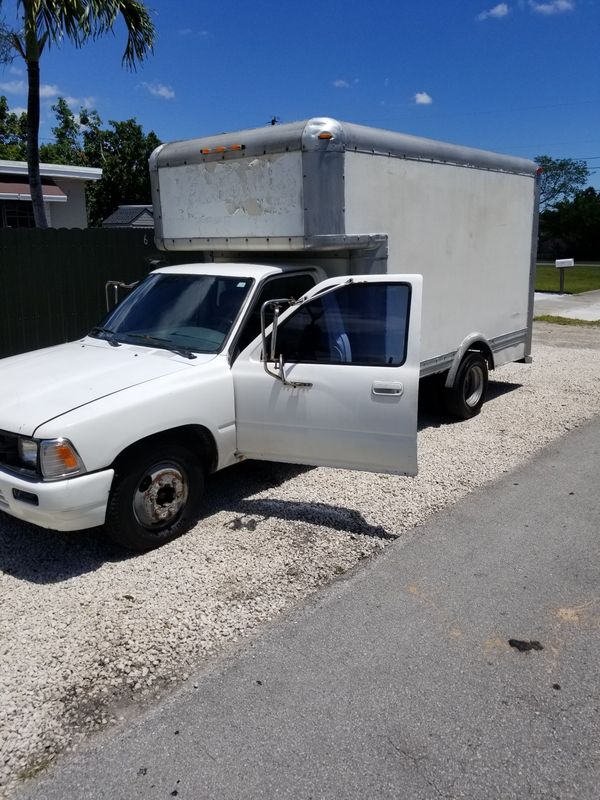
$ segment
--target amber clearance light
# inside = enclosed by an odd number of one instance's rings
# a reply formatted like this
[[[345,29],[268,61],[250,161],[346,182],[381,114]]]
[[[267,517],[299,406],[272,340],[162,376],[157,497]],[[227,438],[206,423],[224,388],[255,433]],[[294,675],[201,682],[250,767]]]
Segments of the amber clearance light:
[[[245,145],[239,144],[233,144],[228,146],[216,146],[212,148],[201,148],[200,152],[204,155],[215,154],[220,154],[229,151],[241,151],[245,149]]]

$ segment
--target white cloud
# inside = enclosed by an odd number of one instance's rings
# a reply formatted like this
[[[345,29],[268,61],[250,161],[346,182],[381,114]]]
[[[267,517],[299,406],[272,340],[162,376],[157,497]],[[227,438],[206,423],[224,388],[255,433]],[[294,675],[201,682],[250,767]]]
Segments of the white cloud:
[[[28,88],[26,81],[21,80],[17,81],[0,82],[0,90],[9,94],[27,94]],[[41,84],[39,93],[41,98],[54,97],[61,93],[57,85],[53,85]]]
[[[17,115],[17,116],[21,116],[23,113],[27,113],[27,109],[24,107],[15,107],[10,109],[10,113],[13,113]]]
[[[27,83],[24,81],[10,81],[6,82],[0,82],[0,91],[5,92],[9,94],[27,94]]]
[[[63,98],[72,111],[73,110],[77,109],[77,110],[81,107],[88,109],[92,109],[96,102],[96,100],[93,96],[89,96],[80,98],[71,96],[67,96]]]
[[[488,10],[481,12],[477,17],[478,20],[483,21],[489,18],[499,19],[504,17],[508,15],[510,11],[508,4],[503,2],[498,4],[492,8]]]
[[[57,85],[53,85],[41,84],[40,87],[40,98],[50,98],[58,96],[61,92]]]
[[[530,0],[529,4],[532,10],[537,13],[548,16],[562,13],[572,11],[575,9],[575,4],[573,0],[551,0],[541,3]]]
[[[350,84],[345,80],[341,79],[337,79],[333,81],[332,80],[332,85],[336,88],[350,88]]]
[[[22,69],[13,65],[9,67],[9,73],[13,75],[20,76],[24,75],[25,71]]]
[[[154,96],[169,100],[175,98],[175,92],[171,87],[161,83],[151,83],[143,82],[142,85],[148,92]]]
[[[184,28],[177,31],[178,35],[182,37],[189,37],[206,38],[210,35],[208,30],[195,30],[191,28]]]
[[[426,92],[419,92],[414,95],[414,102],[418,105],[429,105],[433,103],[432,97]]]

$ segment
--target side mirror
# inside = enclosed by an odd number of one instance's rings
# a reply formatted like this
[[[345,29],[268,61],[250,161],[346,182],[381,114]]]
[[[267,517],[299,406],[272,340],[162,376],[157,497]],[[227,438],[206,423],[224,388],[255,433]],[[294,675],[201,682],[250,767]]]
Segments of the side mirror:
[[[114,281],[107,281],[105,284],[105,296],[106,310],[108,313],[111,309],[111,304],[109,290],[113,289],[113,301],[112,308],[119,304],[119,289],[130,290],[136,287],[140,281],[136,281],[129,284],[116,280]]]
[[[291,381],[287,380],[284,369],[284,356],[280,353],[276,359],[277,329],[279,316],[283,308],[295,303],[294,299],[277,299],[267,301],[262,305],[261,310],[262,356],[263,365],[266,373],[270,376],[278,380],[285,386],[291,388],[310,388],[312,383],[301,381]],[[267,354],[267,343],[266,330],[268,324],[272,324],[271,337],[269,351]],[[266,313],[270,306],[273,306],[273,318],[272,323],[267,323]],[[269,362],[276,362],[274,369],[269,369]]]
[[[277,338],[278,319],[283,308],[289,306],[293,301],[289,299],[275,299],[264,302],[261,307],[261,329],[263,349],[262,350],[262,359],[265,364],[269,361],[275,361]],[[266,329],[272,323],[272,328],[269,351],[267,354],[267,342]],[[272,322],[267,321],[267,312],[272,307],[273,311],[273,317]]]

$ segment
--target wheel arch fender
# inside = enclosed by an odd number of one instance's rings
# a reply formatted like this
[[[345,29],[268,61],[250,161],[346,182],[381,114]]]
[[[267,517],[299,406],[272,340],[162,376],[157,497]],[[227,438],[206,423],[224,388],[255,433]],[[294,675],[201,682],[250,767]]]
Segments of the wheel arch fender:
[[[136,451],[155,441],[176,442],[184,446],[199,456],[206,473],[210,473],[216,470],[218,462],[218,449],[213,435],[209,429],[199,424],[189,424],[171,428],[151,434],[128,445],[115,457],[111,465],[115,469],[115,473],[119,472],[119,467],[125,463]]]
[[[449,370],[444,385],[447,388],[453,388],[458,370],[467,352],[472,351],[480,351],[488,363],[488,368],[490,371],[494,369],[494,361],[493,352],[490,343],[484,335],[478,332],[474,332],[465,338],[456,352],[453,359],[452,365]]]

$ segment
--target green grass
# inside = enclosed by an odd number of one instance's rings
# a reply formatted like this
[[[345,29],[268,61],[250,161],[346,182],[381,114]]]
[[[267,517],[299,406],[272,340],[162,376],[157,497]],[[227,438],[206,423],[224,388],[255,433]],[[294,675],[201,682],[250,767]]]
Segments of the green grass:
[[[534,317],[534,321],[546,322],[561,325],[584,327],[600,328],[600,321],[591,321],[564,317],[552,315],[540,315]]]
[[[582,264],[571,268],[565,268],[565,292],[569,294],[575,294],[587,291],[600,289],[600,264]],[[559,270],[552,265],[538,263],[536,273],[535,290],[545,292],[558,292],[560,287]]]

